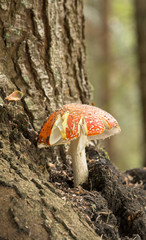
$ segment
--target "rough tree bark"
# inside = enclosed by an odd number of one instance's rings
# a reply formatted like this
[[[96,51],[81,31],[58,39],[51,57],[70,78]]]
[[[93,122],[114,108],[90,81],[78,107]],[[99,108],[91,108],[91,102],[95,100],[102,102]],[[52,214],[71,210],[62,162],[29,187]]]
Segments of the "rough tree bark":
[[[143,149],[144,153],[143,166],[146,166],[146,26],[145,28],[146,22],[146,4],[145,0],[135,0],[135,9],[136,15],[135,13],[136,18],[138,42],[138,54],[139,66],[140,74],[139,79],[141,95],[142,104],[143,112],[143,117],[144,135],[144,144]]]
[[[62,200],[59,193],[48,181],[49,175],[47,171],[43,172],[45,162],[61,158],[65,152],[62,147],[54,149],[51,147],[49,151],[43,150],[38,150],[35,145],[36,135],[47,116],[58,107],[68,102],[73,102],[77,101],[81,102],[88,103],[89,99],[89,88],[85,68],[84,32],[83,5],[81,0],[75,1],[57,0],[53,1],[49,0],[19,0],[13,1],[0,1],[0,111],[0,219],[0,239],[56,239],[98,239],[98,237],[85,221],[76,214],[71,207],[71,205]],[[9,105],[5,102],[4,98],[16,89],[23,91],[24,97],[21,102],[22,107]]]

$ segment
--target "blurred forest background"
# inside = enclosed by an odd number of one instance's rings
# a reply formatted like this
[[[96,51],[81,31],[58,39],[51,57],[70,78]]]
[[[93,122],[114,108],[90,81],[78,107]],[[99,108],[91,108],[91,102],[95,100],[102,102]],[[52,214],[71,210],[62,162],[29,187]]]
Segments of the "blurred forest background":
[[[144,86],[144,81],[142,84],[140,64],[141,58],[139,55],[138,44],[143,39],[138,31],[141,22],[138,18],[145,18],[145,25],[143,21],[143,27],[146,29],[146,17],[143,13],[146,15],[146,4],[145,0],[134,0],[84,0],[85,27],[87,55],[87,64],[88,76],[91,86],[93,97],[93,103],[97,106],[111,113],[118,121],[121,128],[121,133],[107,141],[105,144],[112,161],[122,170],[144,166],[145,152],[145,134],[143,130],[145,127],[146,120],[144,117],[144,103],[142,90]],[[145,53],[146,49],[142,49]]]

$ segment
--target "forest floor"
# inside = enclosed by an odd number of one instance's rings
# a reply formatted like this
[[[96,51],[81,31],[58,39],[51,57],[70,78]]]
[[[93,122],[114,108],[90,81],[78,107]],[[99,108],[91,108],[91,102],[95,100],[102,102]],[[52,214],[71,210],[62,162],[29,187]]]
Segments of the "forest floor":
[[[102,239],[111,240],[120,240],[118,239],[126,240],[130,239],[137,240],[146,240],[146,168],[129,170],[123,173],[121,172],[112,164],[104,150],[100,149],[96,149],[93,147],[86,147],[86,153],[88,161],[89,173],[89,184],[78,188],[73,188],[73,175],[71,165],[49,164],[47,169],[50,173],[50,181],[59,189],[63,199],[72,203],[74,210],[79,213],[80,216],[84,218],[87,222]]]

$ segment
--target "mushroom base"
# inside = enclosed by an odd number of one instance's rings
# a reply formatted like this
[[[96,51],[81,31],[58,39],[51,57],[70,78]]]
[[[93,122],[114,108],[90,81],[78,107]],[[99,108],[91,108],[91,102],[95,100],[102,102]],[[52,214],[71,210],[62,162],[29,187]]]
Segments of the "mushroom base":
[[[76,187],[80,184],[82,184],[88,181],[88,168],[86,159],[85,148],[86,144],[87,146],[88,141],[87,137],[83,132],[81,129],[80,136],[80,137],[72,141],[71,140],[69,154],[71,155],[72,159],[72,164],[74,176],[74,187]]]

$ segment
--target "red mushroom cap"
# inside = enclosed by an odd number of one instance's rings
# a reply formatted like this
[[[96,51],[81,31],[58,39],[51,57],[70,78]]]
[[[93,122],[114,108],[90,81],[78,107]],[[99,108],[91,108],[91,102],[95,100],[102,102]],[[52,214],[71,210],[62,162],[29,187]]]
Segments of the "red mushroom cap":
[[[58,110],[51,114],[43,126],[38,137],[38,147],[46,147],[50,145],[56,145],[65,143],[77,138],[80,134],[80,130],[81,126],[87,136],[89,140],[96,139],[103,139],[110,136],[120,132],[120,128],[117,122],[114,117],[105,111],[97,107],[88,105],[82,104],[71,103],[63,106]],[[53,134],[57,136],[53,140]]]

